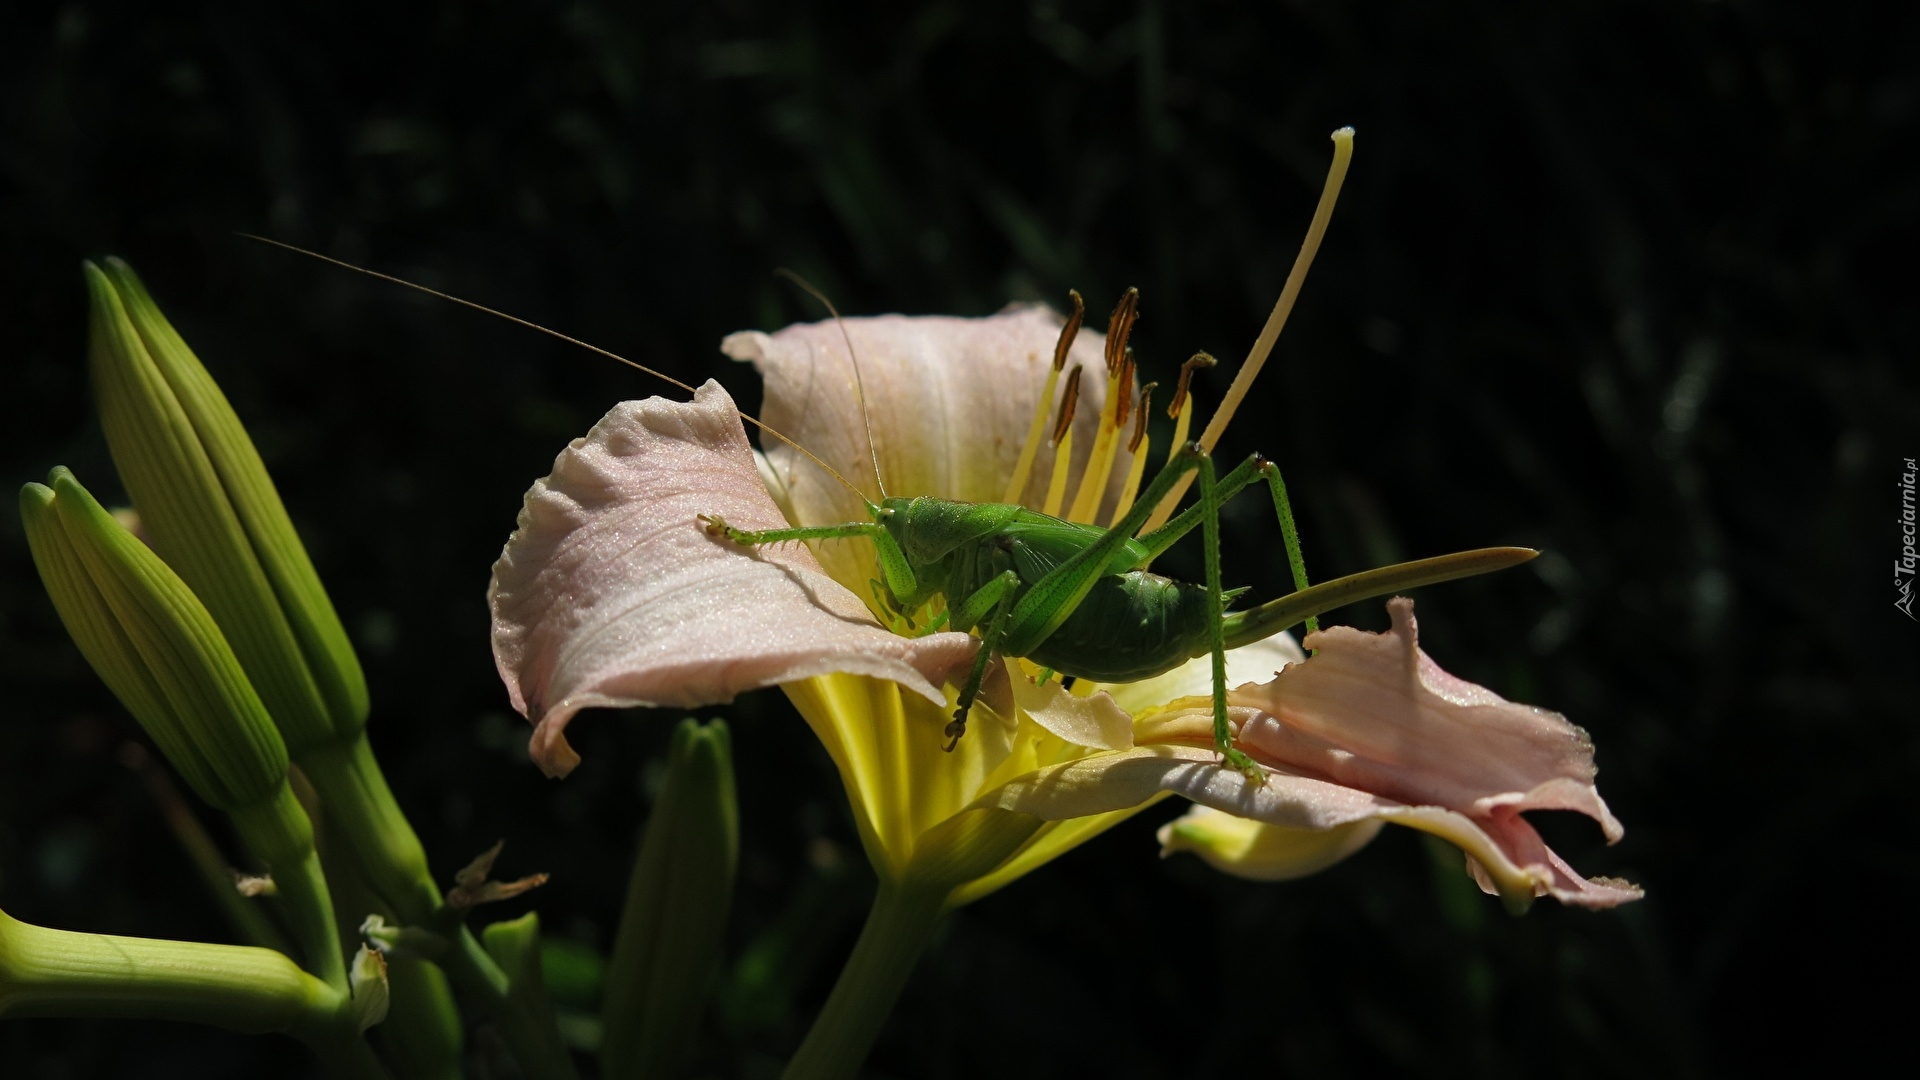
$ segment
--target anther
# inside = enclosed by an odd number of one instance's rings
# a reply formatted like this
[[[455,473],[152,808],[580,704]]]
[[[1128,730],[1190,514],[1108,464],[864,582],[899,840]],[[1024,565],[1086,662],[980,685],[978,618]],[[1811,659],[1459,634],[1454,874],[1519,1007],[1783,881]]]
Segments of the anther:
[[[1131,286],[1122,296],[1110,318],[1107,335],[1105,359],[1108,372],[1110,376],[1118,372],[1123,362],[1126,347],[1133,327],[1138,317],[1139,289]]]
[[[1168,409],[1169,418],[1177,418],[1188,398],[1191,379],[1195,370],[1214,367],[1217,362],[1210,354],[1200,351],[1187,360],[1181,367],[1176,391]]]
[[[1062,329],[1056,345],[1053,362],[1053,370],[1057,372],[1063,370],[1071,347],[1083,323],[1085,311],[1083,297],[1075,290],[1070,290],[1069,296],[1073,310]]]
[[[1125,427],[1131,412],[1133,401],[1132,397],[1134,377],[1136,366],[1133,350],[1129,347],[1125,350],[1118,380],[1118,396],[1115,409],[1114,426],[1116,430]]]
[[[1059,413],[1052,432],[1049,445],[1058,445],[1071,427],[1075,413],[1082,374],[1084,369],[1076,365],[1069,374]]]
[[[1157,386],[1156,382],[1147,384],[1141,388],[1139,408],[1135,416],[1135,426],[1128,445],[1129,454],[1137,453],[1146,433],[1146,427],[1151,405],[1151,397]]]

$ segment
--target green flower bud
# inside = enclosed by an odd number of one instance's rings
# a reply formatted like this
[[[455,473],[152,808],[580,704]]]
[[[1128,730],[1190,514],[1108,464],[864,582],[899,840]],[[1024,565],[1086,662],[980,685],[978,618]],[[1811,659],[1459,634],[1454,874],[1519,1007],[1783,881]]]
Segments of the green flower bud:
[[[204,605],[174,571],[97,502],[66,468],[54,469],[48,486],[29,484],[21,492],[22,518],[36,565],[62,619],[85,656],[198,795],[230,815],[245,846],[272,869],[276,892],[285,902],[309,964],[328,982],[344,989],[346,978],[329,898],[314,849],[311,821],[289,788],[287,748],[238,660]]]
[[[519,918],[491,924],[483,929],[481,939],[484,948],[507,978],[507,1000],[514,1006],[504,1021],[515,1029],[511,1037],[518,1043],[540,1046],[549,1060],[566,1061],[567,1052],[545,989],[541,958],[539,919],[536,913],[530,912]]]
[[[617,1078],[669,1075],[686,1051],[706,1001],[733,892],[740,843],[728,727],[717,721],[705,727],[688,718],[674,732],[666,780],[647,824],[633,872],[606,979],[602,1014],[604,1037],[601,1053],[604,1076]]]
[[[84,266],[91,296],[90,366],[112,455],[153,545],[211,610],[294,753],[353,736],[364,726],[368,705],[365,681],[351,645],[253,445],[225,397],[125,263],[110,258],[104,270],[90,262]]]
[[[56,468],[48,486],[28,483],[21,492],[21,513],[35,562],[59,613],[84,655],[194,790],[210,804],[231,812],[274,796],[286,782],[288,760],[285,744],[212,617],[177,574],[100,506],[67,469]]]

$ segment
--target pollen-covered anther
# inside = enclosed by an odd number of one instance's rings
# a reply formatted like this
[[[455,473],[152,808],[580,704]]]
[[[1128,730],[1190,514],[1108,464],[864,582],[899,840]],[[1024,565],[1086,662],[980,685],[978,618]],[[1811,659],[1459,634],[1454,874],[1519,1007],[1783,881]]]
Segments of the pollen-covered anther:
[[[1216,359],[1203,351],[1193,355],[1181,367],[1176,390],[1168,408],[1168,418],[1178,419],[1188,402],[1191,381],[1195,370],[1215,367],[1217,363]]]
[[[1084,321],[1085,305],[1082,296],[1075,290],[1070,290],[1069,295],[1073,310],[1062,328],[1056,344],[1052,368],[1055,373],[1064,370],[1070,350]]]
[[[1113,425],[1117,429],[1124,428],[1128,422],[1133,405],[1132,390],[1136,368],[1136,363],[1133,350],[1130,346],[1125,350],[1118,380],[1117,395]]]
[[[1062,327],[1057,339],[1052,364],[1047,373],[1044,386],[1037,399],[1025,439],[1015,467],[1009,478],[1001,499],[1002,503],[1017,503],[1023,496],[1039,449],[1041,437],[1048,431],[1047,422],[1048,411],[1062,371],[1084,320],[1085,304],[1077,290],[1069,290],[1072,313]],[[1057,433],[1051,443],[1058,444],[1059,437]],[[1065,414],[1071,417],[1071,408]]]
[[[1135,287],[1129,287],[1119,300],[1110,318],[1106,342],[1105,357],[1107,370],[1110,377],[1118,373],[1123,362],[1133,326],[1138,318],[1139,290]]]
[[[1148,383],[1141,388],[1139,405],[1134,417],[1134,428],[1128,443],[1128,453],[1138,454],[1146,434],[1148,417],[1150,412],[1152,396],[1157,386],[1157,382]]]
[[[1077,365],[1069,372],[1066,386],[1059,409],[1049,440],[1049,446],[1058,446],[1070,432],[1077,406],[1083,369]]]

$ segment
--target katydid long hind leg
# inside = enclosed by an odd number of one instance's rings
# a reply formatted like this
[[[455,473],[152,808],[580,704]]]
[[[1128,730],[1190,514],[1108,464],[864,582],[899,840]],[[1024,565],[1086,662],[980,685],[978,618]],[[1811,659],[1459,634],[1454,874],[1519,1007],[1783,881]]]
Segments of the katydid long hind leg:
[[[1068,618],[1107,569],[1115,553],[1142,527],[1158,502],[1186,472],[1197,469],[1206,456],[1197,444],[1190,443],[1174,456],[1138,498],[1129,512],[1080,552],[1055,567],[1027,590],[1011,610],[1003,648],[1011,655],[1024,656],[1036,648]]]
[[[1282,533],[1295,590],[1305,589],[1308,585],[1298,535],[1285,485],[1277,465],[1256,452],[1216,483],[1217,505],[1223,505],[1262,476],[1267,480]],[[1161,527],[1138,538],[1148,550],[1150,561],[1199,525],[1205,512],[1205,505],[1197,503],[1174,517]]]
[[[1013,609],[1003,648],[1014,655],[1025,655],[1064,621],[1103,572],[1114,551],[1142,526],[1165,492],[1188,470],[1199,471],[1201,491],[1198,520],[1204,527],[1208,591],[1213,615],[1208,622],[1213,674],[1214,733],[1216,745],[1229,765],[1257,783],[1264,783],[1265,771],[1248,756],[1232,747],[1226,711],[1224,645],[1221,615],[1224,605],[1220,565],[1219,495],[1211,459],[1197,444],[1189,444],[1164,468],[1126,516],[1081,553],[1060,566],[1036,583]],[[1261,464],[1256,456],[1229,474],[1237,491],[1253,481]],[[1172,540],[1192,527],[1192,517],[1183,517],[1184,527],[1172,534]]]
[[[1208,623],[1212,684],[1213,730],[1215,745],[1227,765],[1239,771],[1254,785],[1264,785],[1266,778],[1266,771],[1248,755],[1233,747],[1226,702],[1225,642],[1223,629],[1224,601],[1222,593],[1221,546],[1219,515],[1220,497],[1216,489],[1212,460],[1203,453],[1198,455],[1198,466],[1205,558],[1206,580],[1211,613]]]
[[[1201,524],[1205,511],[1204,503],[1196,502],[1160,527],[1138,538],[1140,543],[1147,548],[1149,562]],[[1269,463],[1260,454],[1253,454],[1216,482],[1217,505],[1222,505],[1256,480]]]
[[[1309,586],[1298,534],[1286,488],[1278,466],[1271,462],[1263,460],[1261,470],[1267,478],[1281,529],[1295,591],[1305,591]],[[1308,615],[1305,620],[1307,633],[1315,633],[1318,629],[1317,615]]]

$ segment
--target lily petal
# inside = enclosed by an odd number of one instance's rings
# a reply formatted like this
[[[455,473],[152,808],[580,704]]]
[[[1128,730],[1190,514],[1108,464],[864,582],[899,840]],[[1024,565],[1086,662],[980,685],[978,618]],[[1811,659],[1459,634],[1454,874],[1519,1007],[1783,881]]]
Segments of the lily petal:
[[[1266,881],[1290,880],[1314,874],[1347,858],[1369,843],[1386,823],[1381,818],[1365,819],[1326,830],[1289,829],[1231,815],[1207,806],[1197,805],[1156,832],[1163,858],[1181,852],[1191,852],[1218,870],[1251,880]]]
[[[1040,686],[1023,677],[1012,678],[1013,696],[1016,706],[1042,728],[1066,742],[1079,746],[1118,750],[1131,748],[1133,744],[1133,719],[1104,689],[1084,698],[1069,692],[1056,680]]]
[[[1212,689],[1211,657],[1202,655],[1158,676],[1132,683],[1116,685],[1109,688],[1115,702],[1134,716],[1151,715],[1173,702],[1185,698],[1211,697]],[[1226,652],[1226,685],[1230,688],[1269,681],[1288,666],[1305,660],[1305,654],[1290,634],[1282,633]]]
[[[1377,635],[1347,627],[1331,627],[1307,638],[1306,647],[1317,650],[1312,661],[1291,666],[1266,684],[1236,688],[1229,701],[1263,713],[1239,730],[1239,745],[1262,762],[1415,805],[1441,805],[1478,819],[1490,817],[1495,808],[1573,810],[1598,821],[1611,844],[1624,832],[1596,790],[1592,745],[1586,733],[1555,712],[1509,702],[1489,690],[1447,674],[1418,648],[1412,600],[1397,598],[1388,602],[1392,630]]]
[[[1098,814],[1136,805],[1164,790],[1235,816],[1295,830],[1333,831],[1375,818],[1430,832],[1462,848],[1477,881],[1489,892],[1497,892],[1517,907],[1538,895],[1551,895],[1570,906],[1608,907],[1640,898],[1639,888],[1613,879],[1583,879],[1547,847],[1517,813],[1503,808],[1494,818],[1478,819],[1442,807],[1406,805],[1387,798],[1313,778],[1273,770],[1261,787],[1250,784],[1236,770],[1221,766],[1217,753],[1202,746],[1157,744],[1122,752],[1098,754],[1035,771],[988,792],[974,804],[1028,814],[1050,820]],[[1256,716],[1252,710],[1234,709],[1242,724]]]
[[[889,679],[937,704],[946,702],[941,686],[948,672],[971,659],[976,644],[964,633],[898,638],[876,623],[858,598],[834,581],[801,544],[769,546],[749,552],[704,534],[696,516],[712,514],[744,529],[780,528],[786,524],[761,482],[733,401],[710,380],[688,404],[658,398],[622,403],[557,457],[553,472],[530,489],[516,529],[496,565],[490,590],[496,662],[516,708],[537,725],[530,752],[548,775],[563,776],[579,762],[562,731],[581,707],[690,706],[729,701],[740,692],[833,672],[847,672]]]
[[[792,325],[772,335],[756,331],[732,333],[720,345],[728,357],[753,363],[766,382],[762,420],[811,451],[877,499],[865,434],[868,424],[889,495],[926,495],[973,503],[1000,501],[1020,451],[1063,324],[1060,315],[1041,305],[1016,306],[988,318],[889,315]],[[766,456],[790,492],[786,507],[795,523],[818,524],[865,519],[859,500],[783,443],[768,440]],[[1075,416],[1072,476],[1085,467],[1105,395],[1104,335],[1084,330],[1076,339],[1067,362],[1086,368]],[[844,561],[831,543],[819,549],[830,572],[845,583],[864,570],[865,552]],[[1052,470],[1051,454],[1037,459],[1021,503],[1040,507]],[[1131,455],[1121,447],[1103,504],[1110,511],[1124,480]],[[859,360],[866,405],[864,418],[847,355],[849,338]]]

